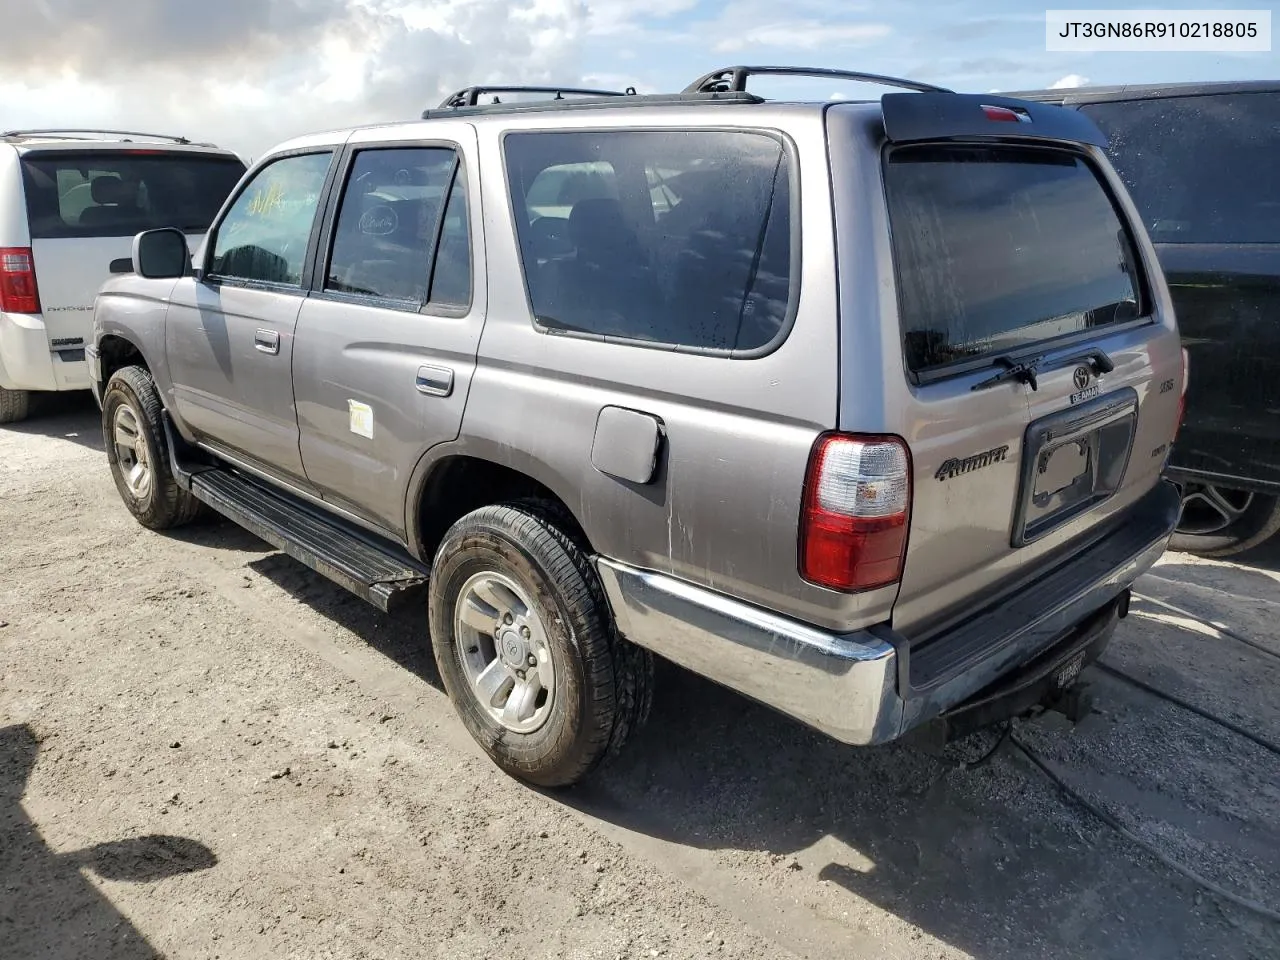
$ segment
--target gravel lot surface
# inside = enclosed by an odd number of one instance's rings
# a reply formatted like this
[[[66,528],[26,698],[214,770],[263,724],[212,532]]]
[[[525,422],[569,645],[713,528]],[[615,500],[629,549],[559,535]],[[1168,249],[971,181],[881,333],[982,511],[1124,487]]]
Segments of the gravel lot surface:
[[[59,397],[30,422],[0,431],[0,958],[22,958],[524,958],[1041,958],[1278,958],[1280,925],[1203,889],[1074,805],[1010,744],[977,769],[948,765],[907,747],[850,750],[673,667],[662,668],[653,719],[625,754],[582,789],[543,795],[498,774],[465,734],[439,686],[420,615],[386,617],[230,524],[213,522],[168,536],[143,531],[121,506],[106,467],[93,403]],[[1097,712],[1075,728],[1057,716],[1022,725],[1017,735],[1070,785],[1166,855],[1233,893],[1280,911],[1280,757],[1245,737],[1095,669]],[[1275,744],[1280,731],[1280,548],[1237,565],[1170,554],[1139,586],[1141,593],[1105,661]],[[993,741],[985,734],[952,749],[975,758]]]

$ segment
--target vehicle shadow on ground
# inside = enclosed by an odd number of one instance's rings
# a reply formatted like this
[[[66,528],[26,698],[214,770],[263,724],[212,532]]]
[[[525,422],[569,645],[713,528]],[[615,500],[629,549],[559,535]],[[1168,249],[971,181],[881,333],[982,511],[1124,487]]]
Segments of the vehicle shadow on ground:
[[[650,724],[619,759],[563,800],[587,813],[670,842],[730,853],[770,855],[781,887],[791,871],[838,886],[980,960],[1025,960],[1029,957],[1136,958],[1243,954],[1241,943],[1224,943],[1221,926],[1207,925],[1193,886],[1089,818],[1080,816],[1024,757],[1007,748],[986,767],[961,771],[906,745],[864,749],[843,746],[680,669],[664,669]],[[954,747],[975,758],[992,742],[988,733]],[[1049,739],[1073,736],[1059,718],[1039,722]]]
[[[1215,586],[1221,589],[1224,581],[1230,581],[1230,592],[1244,593],[1280,601],[1280,584],[1267,572],[1268,568],[1260,564],[1241,565],[1228,568],[1196,563],[1179,562],[1175,559],[1163,563],[1149,572],[1148,576],[1185,585]]]
[[[391,614],[384,613],[285,554],[273,553],[250,562],[248,566],[298,600],[338,625],[360,637],[374,650],[442,692],[443,685],[435,665],[427,626],[425,603],[419,611],[404,610]]]
[[[1246,552],[1230,558],[1234,562],[1248,566],[1254,566],[1274,572],[1280,572],[1280,536],[1276,536],[1256,547]]]
[[[149,960],[162,956],[83,874],[87,870],[108,881],[151,882],[213,867],[218,861],[213,852],[197,841],[179,837],[153,835],[103,843],[89,848],[60,854],[49,847],[21,804],[40,749],[36,737],[28,725],[0,727],[0,937],[5,957],[38,957],[53,960],[82,960],[87,957],[117,960]]]
[[[1247,573],[1250,567],[1280,574],[1280,534],[1249,550],[1217,561],[1239,565],[1246,569],[1238,572]],[[1198,566],[1193,555],[1179,551],[1170,550],[1165,556],[1167,561],[1160,567],[1176,565],[1191,569]]]
[[[1129,958],[1249,955],[1250,943],[1266,943],[1259,956],[1280,945],[1280,930],[1236,934],[1251,921],[1234,914],[1224,923],[1217,904],[1174,873],[1088,816],[1079,814],[1029,762],[1008,748],[984,768],[958,769],[907,745],[868,749],[848,748],[673,665],[661,662],[653,716],[620,756],[573,791],[551,793],[551,799],[626,828],[685,846],[724,852],[731,870],[735,857],[765,858],[778,873],[779,888],[790,880],[801,885],[785,894],[804,901],[825,883],[851,914],[870,903],[980,960],[1025,960],[1029,957]],[[251,568],[422,680],[440,689],[422,613],[383,614],[284,554],[272,554],[249,562]],[[1166,727],[1157,748],[1165,756],[1206,751],[1201,733],[1174,734]],[[1055,747],[1077,736],[1059,719],[1040,720],[1026,731]],[[1139,781],[1167,776],[1146,753],[1136,753],[1124,774]],[[1129,722],[1139,731],[1159,725],[1145,701],[1132,711]],[[958,755],[976,756],[992,741],[986,733],[956,748]]]
[[[1202,621],[1206,626],[1226,631],[1280,655],[1280,638],[1275,630],[1274,617],[1280,606],[1280,581],[1266,564],[1231,564],[1192,562],[1172,553],[1167,559],[1138,581],[1135,587],[1135,598],[1153,600],[1164,606],[1159,612]],[[1274,570],[1280,573],[1280,558]]]
[[[386,614],[245,529],[212,514],[201,521],[165,532],[166,537],[199,546],[252,555],[246,566],[316,612],[361,638],[373,649],[441,691],[443,686],[435,666],[427,629],[425,605],[420,612],[406,611]]]
[[[169,539],[202,547],[217,549],[230,552],[257,555],[275,554],[278,549],[244,528],[211,512],[189,525],[162,531],[162,535]]]
[[[100,452],[104,450],[100,414],[90,393],[85,390],[35,395],[32,401],[32,408],[27,419],[17,423],[0,426],[0,432],[64,439]]]

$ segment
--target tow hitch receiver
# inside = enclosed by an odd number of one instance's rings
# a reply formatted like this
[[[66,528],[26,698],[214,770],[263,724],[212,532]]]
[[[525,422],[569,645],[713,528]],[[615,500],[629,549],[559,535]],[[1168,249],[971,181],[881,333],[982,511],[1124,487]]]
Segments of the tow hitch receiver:
[[[967,701],[961,703],[909,734],[911,742],[925,751],[936,752],[948,743],[1007,720],[1049,710],[1060,713],[1076,724],[1092,713],[1093,699],[1089,684],[1079,680],[1082,670],[1101,656],[1112,636],[1119,619],[1127,612],[1128,595],[1127,591],[1046,652]]]

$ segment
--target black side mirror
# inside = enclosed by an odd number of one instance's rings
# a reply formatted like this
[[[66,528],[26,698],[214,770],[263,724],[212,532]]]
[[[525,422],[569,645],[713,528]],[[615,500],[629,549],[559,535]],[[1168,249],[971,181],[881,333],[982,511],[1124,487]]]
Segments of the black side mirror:
[[[135,237],[132,256],[132,270],[141,277],[155,279],[176,279],[189,274],[191,266],[191,256],[185,235],[179,230],[172,228],[162,228],[142,232]]]

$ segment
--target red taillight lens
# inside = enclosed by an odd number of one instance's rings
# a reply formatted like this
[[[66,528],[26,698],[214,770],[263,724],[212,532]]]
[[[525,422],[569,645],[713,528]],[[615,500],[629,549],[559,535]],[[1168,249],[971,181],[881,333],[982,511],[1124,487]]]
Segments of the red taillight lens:
[[[805,487],[800,540],[800,575],[819,586],[845,591],[865,590],[892,584],[901,578],[905,555],[911,495],[909,455],[904,444],[896,438],[831,434],[820,439],[811,456]]]
[[[27,248],[0,248],[0,311],[13,313],[32,314],[41,312],[31,250]]]

